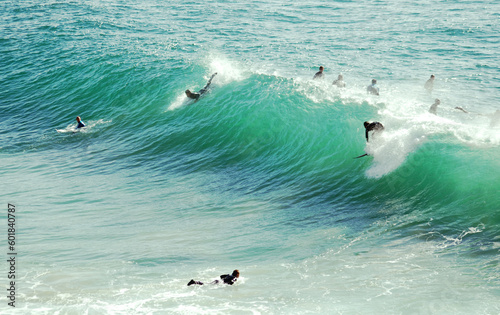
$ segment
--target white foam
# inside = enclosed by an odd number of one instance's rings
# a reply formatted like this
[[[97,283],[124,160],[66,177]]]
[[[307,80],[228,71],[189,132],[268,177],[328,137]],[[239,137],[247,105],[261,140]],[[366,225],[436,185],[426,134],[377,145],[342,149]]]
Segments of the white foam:
[[[213,56],[208,60],[210,76],[217,71],[217,75],[214,79],[213,84],[218,85],[225,85],[231,82],[236,81],[242,81],[249,75],[245,75],[245,68],[237,62],[232,61],[224,57],[217,56]]]
[[[415,151],[432,136],[440,135],[441,141],[479,148],[488,148],[500,146],[500,134],[497,127],[491,127],[494,114],[464,113],[454,108],[459,105],[453,97],[445,97],[441,99],[441,103],[438,107],[437,116],[428,112],[430,106],[435,99],[430,95],[396,87],[388,94],[383,103],[377,104],[379,106],[378,117],[369,117],[373,120],[376,119],[384,124],[385,130],[376,137],[370,138],[370,142],[366,146],[366,152],[373,157],[373,163],[366,172],[367,177],[379,178],[395,170],[404,163],[408,155]]]
[[[426,141],[425,131],[417,126],[408,129],[388,130],[386,125],[386,131],[371,136],[370,140],[367,144],[365,150],[369,155],[373,156],[373,164],[366,172],[366,176],[371,177],[378,178],[391,172],[398,168],[405,160],[409,153],[413,151]]]
[[[205,63],[208,69],[207,73],[204,77],[205,81],[209,80],[213,73],[217,73],[211,84],[211,88],[226,85],[234,81],[243,81],[248,75],[246,74],[245,67],[243,67],[238,63],[230,60],[224,57],[219,56],[212,52],[203,63]],[[171,111],[193,103],[194,101],[186,97],[184,89],[168,107],[167,110]],[[201,88],[205,85],[199,87]]]
[[[167,110],[171,111],[179,108],[192,103],[193,101],[186,96],[184,92],[181,93],[183,94],[179,94],[177,98],[173,101],[167,109]]]
[[[76,128],[76,124],[72,123],[68,125],[63,129],[57,129],[55,130],[59,133],[74,133],[78,132],[87,133],[91,131],[95,126],[102,124],[106,124],[112,122],[112,120],[106,121],[102,119],[98,119],[100,120],[88,120],[84,128]]]

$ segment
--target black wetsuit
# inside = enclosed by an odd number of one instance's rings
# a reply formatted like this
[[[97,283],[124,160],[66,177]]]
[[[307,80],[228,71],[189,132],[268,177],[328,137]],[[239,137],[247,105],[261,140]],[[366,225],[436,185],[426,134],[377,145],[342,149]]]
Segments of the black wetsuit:
[[[237,281],[237,277],[232,275],[226,274],[220,276],[221,279],[225,284],[232,285]],[[187,285],[189,286],[194,284],[199,285],[204,285],[204,283],[200,281],[191,280]],[[210,284],[217,284],[221,282],[219,280],[215,280]]]
[[[207,92],[212,80],[217,73],[214,73],[207,83],[205,87],[199,90],[198,93],[191,93],[191,94],[190,98],[198,100],[201,95]]]
[[[384,129],[384,126],[379,122],[373,122],[369,124],[364,128],[366,128],[365,135],[367,142],[369,139],[368,135],[369,131],[380,131]]]
[[[227,284],[232,285],[237,281],[237,277],[233,276],[234,275],[224,274],[226,275],[221,275],[220,277],[226,285]]]
[[[318,79],[323,79],[324,77],[324,75],[323,71],[320,71],[318,72],[314,75],[313,80]]]
[[[79,120],[81,121],[78,121],[77,129],[80,128],[81,128],[85,127],[85,123],[84,125],[83,121]]]

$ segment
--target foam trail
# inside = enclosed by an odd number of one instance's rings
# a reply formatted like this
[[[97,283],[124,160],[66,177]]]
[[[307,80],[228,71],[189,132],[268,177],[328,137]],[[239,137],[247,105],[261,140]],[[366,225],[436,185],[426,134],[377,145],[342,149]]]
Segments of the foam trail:
[[[86,133],[91,131],[91,129],[98,125],[102,124],[106,124],[112,122],[112,120],[106,121],[102,119],[98,119],[100,120],[93,120],[87,121],[86,126],[83,128],[78,129],[76,128],[76,124],[72,123],[68,125],[63,129],[57,129],[55,130],[59,133],[72,133],[81,132]]]
[[[214,88],[216,86],[222,86],[234,81],[240,81],[245,78],[242,69],[239,65],[224,58],[217,57],[209,57],[208,66],[209,71],[204,77],[205,81],[208,81],[213,73],[217,73],[213,80],[211,84],[211,88]],[[193,100],[187,98],[184,92],[183,92],[168,106],[167,111],[171,111],[182,107],[188,105],[192,104]]]
[[[192,100],[188,99],[184,92],[182,94],[178,94],[180,95],[171,103],[167,109],[169,111],[171,111],[179,108],[192,103]]]

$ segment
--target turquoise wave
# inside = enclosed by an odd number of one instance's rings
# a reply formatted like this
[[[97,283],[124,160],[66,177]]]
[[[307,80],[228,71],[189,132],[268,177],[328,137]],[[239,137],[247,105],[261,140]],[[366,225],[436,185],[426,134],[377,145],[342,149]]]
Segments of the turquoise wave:
[[[426,140],[395,156],[403,160],[395,168],[373,177],[368,172],[377,162],[377,156],[353,159],[368,149],[364,139],[363,120],[384,119],[382,111],[387,104],[373,103],[368,99],[359,99],[324,90],[331,88],[301,80],[248,72],[238,81],[221,71],[214,81],[212,90],[198,102],[189,103],[183,95],[184,88],[202,86],[209,73],[200,66],[193,74],[181,68],[172,68],[165,72],[161,69],[116,62],[111,59],[86,61],[79,65],[70,65],[62,60],[62,65],[52,70],[50,64],[33,80],[29,72],[21,73],[18,78],[9,77],[1,82],[8,87],[26,80],[29,94],[9,87],[3,100],[10,136],[2,147],[2,152],[13,153],[34,150],[70,150],[90,141],[103,148],[98,160],[104,164],[117,163],[117,169],[134,167],[152,169],[168,173],[209,172],[234,174],[226,189],[236,189],[238,194],[271,194],[275,191],[286,191],[291,202],[314,206],[325,204],[363,205],[359,209],[384,208],[389,204],[406,204],[406,208],[421,212],[428,207],[439,207],[443,217],[451,217],[461,224],[463,217],[479,222],[488,217],[497,226],[500,222],[494,213],[499,202],[500,179],[489,171],[498,165],[498,161],[485,157],[498,155],[498,147],[470,148],[453,137],[447,127],[432,133]],[[58,134],[53,130],[71,125],[78,114],[90,125],[87,131],[74,135]],[[384,148],[392,151],[391,144],[402,145],[398,142],[388,142]],[[171,110],[171,106],[180,99],[180,106]]]

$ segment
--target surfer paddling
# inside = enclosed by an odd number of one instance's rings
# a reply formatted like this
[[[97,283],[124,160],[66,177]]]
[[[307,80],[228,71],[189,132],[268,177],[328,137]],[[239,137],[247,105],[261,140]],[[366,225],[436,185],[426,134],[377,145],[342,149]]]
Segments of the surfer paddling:
[[[188,89],[185,91],[186,96],[192,99],[198,100],[200,97],[202,95],[207,92],[209,87],[213,79],[217,73],[218,72],[214,73],[208,81],[204,88],[200,89],[197,94],[192,92]]]
[[[85,129],[82,128],[86,127],[85,123],[82,121],[80,116],[78,116],[76,117],[77,125],[76,127],[71,126],[71,127],[69,126],[64,129],[54,129],[59,133],[65,133],[70,132],[75,133]]]
[[[227,274],[221,275],[220,278],[221,280],[216,279],[209,284],[217,284],[221,282],[221,281],[225,284],[232,285],[236,282],[239,277],[239,271],[235,269],[231,275]],[[204,283],[200,281],[196,281],[192,279],[192,281],[191,279],[187,285],[188,286],[195,285],[204,285]]]
[[[78,117],[77,115],[76,120],[78,124],[76,128],[78,129],[81,128],[85,127],[85,125],[83,121],[81,119],[79,115]]]

